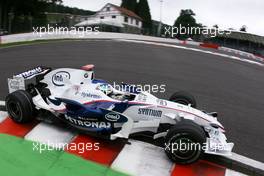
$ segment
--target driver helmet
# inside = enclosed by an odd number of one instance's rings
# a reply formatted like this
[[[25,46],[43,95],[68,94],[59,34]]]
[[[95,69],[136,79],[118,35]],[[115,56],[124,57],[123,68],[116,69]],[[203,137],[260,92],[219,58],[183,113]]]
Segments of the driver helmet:
[[[99,90],[100,90],[107,95],[111,94],[113,91],[113,89],[111,85],[107,84],[103,84],[99,85]]]

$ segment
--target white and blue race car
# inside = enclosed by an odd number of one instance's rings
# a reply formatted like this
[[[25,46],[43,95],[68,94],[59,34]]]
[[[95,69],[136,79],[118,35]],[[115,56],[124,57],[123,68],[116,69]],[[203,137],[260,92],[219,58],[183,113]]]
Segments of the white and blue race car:
[[[230,155],[234,144],[232,143],[227,143],[224,128],[217,120],[217,112],[209,113],[196,109],[196,102],[193,96],[183,91],[174,93],[169,100],[160,99],[152,95],[148,92],[138,91],[137,87],[123,84],[121,91],[117,89],[105,81],[96,79],[94,77],[93,65],[87,65],[79,69],[65,68],[55,69],[39,67],[14,76],[10,79],[8,79],[9,93],[6,98],[6,107],[11,119],[18,123],[24,123],[32,121],[36,118],[47,121],[59,121],[89,134],[98,136],[112,140],[119,138],[129,138],[129,136],[145,132],[151,133],[154,140],[163,138],[163,146],[168,157],[176,163],[187,164],[195,162],[205,153],[219,155]]]

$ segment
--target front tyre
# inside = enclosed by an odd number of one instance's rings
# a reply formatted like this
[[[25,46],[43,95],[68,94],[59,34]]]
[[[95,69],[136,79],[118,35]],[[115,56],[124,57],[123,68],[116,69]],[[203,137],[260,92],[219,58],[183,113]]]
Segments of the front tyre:
[[[191,107],[196,108],[197,106],[197,104],[194,96],[187,92],[183,91],[179,91],[175,93],[170,97],[170,99],[169,100],[173,102],[180,103],[180,104],[189,105],[190,103]]]
[[[32,101],[32,96],[27,92],[23,90],[19,90],[9,94],[8,94],[5,101],[6,101],[6,108],[11,119],[17,123],[24,123],[28,122],[33,121],[34,117],[34,113],[35,109],[34,105]]]
[[[206,141],[206,135],[203,129],[198,125],[192,121],[190,120],[183,120],[171,128],[168,133],[165,139],[165,152],[170,159],[174,162],[180,164],[190,164],[195,162],[199,160],[203,154],[204,152],[203,147]]]

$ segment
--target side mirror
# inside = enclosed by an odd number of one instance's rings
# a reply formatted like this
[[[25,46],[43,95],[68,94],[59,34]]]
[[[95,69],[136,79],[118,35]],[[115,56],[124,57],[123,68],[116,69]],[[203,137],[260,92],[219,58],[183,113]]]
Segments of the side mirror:
[[[216,112],[209,112],[211,113],[206,113],[209,115],[214,117],[218,117],[218,113]]]

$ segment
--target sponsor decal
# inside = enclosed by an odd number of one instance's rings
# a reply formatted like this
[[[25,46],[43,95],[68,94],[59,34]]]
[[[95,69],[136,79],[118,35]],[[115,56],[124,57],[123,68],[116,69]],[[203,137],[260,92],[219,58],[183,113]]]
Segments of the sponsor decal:
[[[80,85],[74,85],[73,88],[76,92],[76,94],[78,94],[80,89]]]
[[[52,83],[57,86],[64,86],[64,84],[65,80],[70,79],[70,73],[69,73],[65,71],[60,71],[56,73],[52,76]]]
[[[8,83],[9,93],[11,93],[17,90],[25,90],[25,87],[24,78],[20,77],[15,77],[12,79],[8,79]]]
[[[115,113],[109,113],[105,115],[105,118],[106,120],[114,122],[119,120],[120,119],[120,115]]]
[[[79,95],[83,97],[84,98],[88,98],[86,97],[95,99],[99,99],[103,98],[99,95],[90,93],[82,92],[76,92],[75,95]]]
[[[98,121],[98,119],[96,118],[91,118],[81,117],[77,117],[77,119],[82,120],[96,121]]]
[[[162,111],[158,110],[149,109],[143,108],[139,108],[138,110],[138,114],[143,115],[157,117],[161,117],[162,115]]]
[[[138,97],[138,101],[145,102],[147,101],[147,96],[142,94],[139,94]]]
[[[166,100],[158,99],[157,98],[157,103],[162,106],[167,106],[167,101]]]
[[[35,68],[31,70],[27,71],[17,75],[17,76],[21,77],[21,76],[26,79],[27,78],[31,77],[35,75],[37,75],[43,72],[44,70],[40,67],[36,67],[38,68]]]
[[[184,106],[180,104],[177,104],[177,107],[180,108],[184,108]]]
[[[88,72],[87,74],[86,72],[84,75],[84,78],[88,78],[89,76]]]
[[[18,79],[10,79],[10,80],[9,84],[12,89],[14,89],[18,90],[20,88],[21,82],[23,85],[23,80],[21,81]]]
[[[73,124],[80,126],[91,128],[104,128],[106,129],[111,128],[111,123],[109,122],[100,122],[96,121],[98,122],[91,121],[79,120],[66,115],[65,114],[65,119],[72,123]],[[82,117],[78,117],[79,119],[83,119]]]
[[[10,82],[9,83],[11,88],[14,89],[18,90],[20,85],[20,83],[16,80],[10,80]]]

